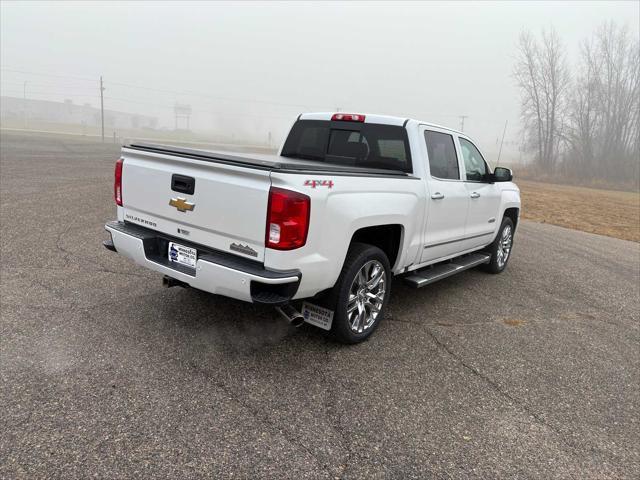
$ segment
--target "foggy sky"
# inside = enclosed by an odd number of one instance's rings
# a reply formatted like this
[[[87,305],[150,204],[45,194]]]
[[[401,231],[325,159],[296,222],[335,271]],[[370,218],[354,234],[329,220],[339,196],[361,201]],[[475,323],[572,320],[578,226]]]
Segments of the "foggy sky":
[[[485,3],[309,3],[122,3],[26,3],[2,2],[0,39],[2,95],[22,96],[25,79],[28,97],[99,104],[96,80],[103,74],[107,85],[105,108],[158,116],[163,126],[173,127],[172,107],[176,101],[193,105],[193,128],[225,130],[263,140],[270,130],[278,141],[299,112],[340,110],[408,116],[459,128],[459,115],[468,115],[464,130],[475,138],[493,161],[506,119],[509,123],[506,139],[508,156],[516,156],[520,141],[519,100],[512,73],[518,35],[525,27],[537,33],[543,28],[555,27],[568,48],[570,61],[576,62],[579,43],[606,19],[627,25],[636,36],[640,19],[640,2],[545,3],[541,2]],[[37,76],[10,70],[51,74]],[[146,88],[133,88],[115,83],[125,83]]]

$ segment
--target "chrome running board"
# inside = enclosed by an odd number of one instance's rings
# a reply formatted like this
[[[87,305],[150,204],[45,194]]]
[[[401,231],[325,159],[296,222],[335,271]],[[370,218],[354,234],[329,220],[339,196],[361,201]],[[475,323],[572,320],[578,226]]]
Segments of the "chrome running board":
[[[414,272],[403,278],[405,282],[417,288],[425,286],[451,276],[479,265],[489,263],[491,257],[487,254],[481,253],[474,253],[455,258],[445,263],[436,264]]]

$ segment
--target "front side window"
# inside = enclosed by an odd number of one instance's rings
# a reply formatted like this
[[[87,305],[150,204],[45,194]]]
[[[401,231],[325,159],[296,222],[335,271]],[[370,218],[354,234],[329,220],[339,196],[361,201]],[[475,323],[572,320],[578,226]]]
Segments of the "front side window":
[[[466,180],[471,181],[484,181],[488,173],[488,169],[486,163],[477,148],[469,141],[463,138],[459,138],[463,158],[466,172]]]
[[[460,179],[458,161],[453,138],[451,135],[443,133],[425,130],[425,139],[428,153],[431,176],[443,179],[451,179],[456,180]]]

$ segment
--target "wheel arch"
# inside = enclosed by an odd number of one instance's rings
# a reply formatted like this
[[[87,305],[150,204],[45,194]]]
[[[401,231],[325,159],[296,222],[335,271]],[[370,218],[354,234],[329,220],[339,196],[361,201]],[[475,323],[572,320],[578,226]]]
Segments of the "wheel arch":
[[[375,246],[381,249],[387,256],[392,272],[396,263],[400,257],[400,251],[404,235],[404,226],[401,224],[383,224],[378,225],[363,227],[354,232],[350,240],[349,246],[356,242],[363,243]]]
[[[519,207],[508,207],[510,208],[506,208],[503,214],[503,218],[510,218],[512,222],[514,227],[514,231],[516,230],[518,223],[520,211]]]

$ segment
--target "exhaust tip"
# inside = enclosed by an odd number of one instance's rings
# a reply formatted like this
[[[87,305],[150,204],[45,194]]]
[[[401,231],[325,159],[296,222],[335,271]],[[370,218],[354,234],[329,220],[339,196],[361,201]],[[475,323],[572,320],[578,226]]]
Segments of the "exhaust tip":
[[[290,324],[295,327],[297,328],[302,326],[305,323],[304,318],[301,314],[290,321]]]
[[[277,309],[275,310],[291,325],[297,328],[301,326],[305,323],[303,315],[298,311],[290,304],[286,304],[275,308]]]

